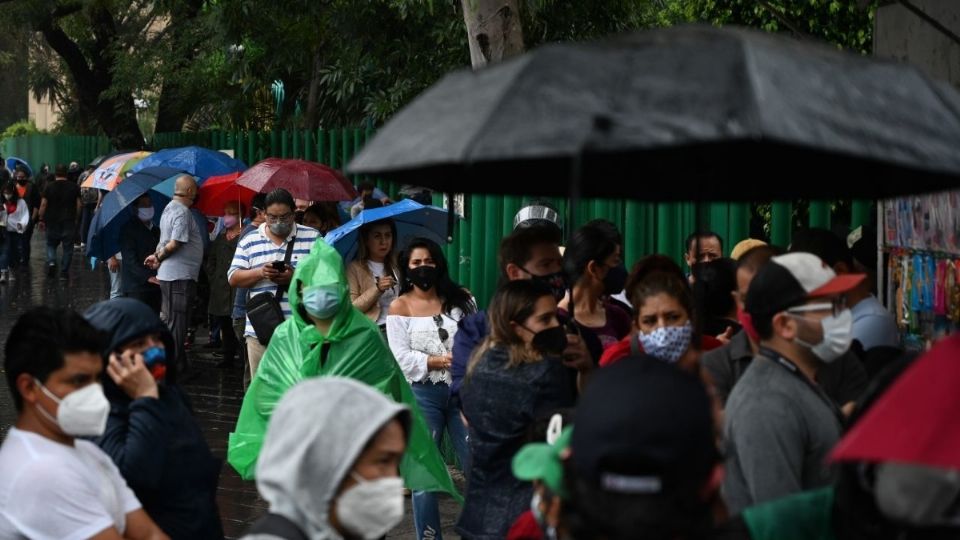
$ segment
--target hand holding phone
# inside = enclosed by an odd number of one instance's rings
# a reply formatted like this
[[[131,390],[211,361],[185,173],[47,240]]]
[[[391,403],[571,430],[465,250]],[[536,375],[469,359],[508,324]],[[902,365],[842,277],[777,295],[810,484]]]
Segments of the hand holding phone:
[[[286,269],[286,264],[284,261],[280,260],[278,261],[274,261],[270,263],[272,268],[281,273],[285,271]]]

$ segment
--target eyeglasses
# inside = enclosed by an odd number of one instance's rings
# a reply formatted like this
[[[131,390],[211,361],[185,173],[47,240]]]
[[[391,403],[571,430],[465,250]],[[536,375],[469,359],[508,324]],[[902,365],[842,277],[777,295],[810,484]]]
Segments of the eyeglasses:
[[[273,215],[269,214],[266,214],[266,220],[271,223],[276,223],[285,222],[289,220],[289,219],[293,217],[293,213],[288,213],[278,216]]]
[[[846,309],[846,299],[842,297],[830,302],[824,302],[793,307],[786,310],[787,313],[796,314],[801,314],[810,312],[825,311],[831,311],[832,316],[836,316]]]
[[[442,315],[434,315],[433,319],[437,326],[438,334],[441,341],[445,342],[449,338],[449,334],[447,330],[443,326],[443,319]]]

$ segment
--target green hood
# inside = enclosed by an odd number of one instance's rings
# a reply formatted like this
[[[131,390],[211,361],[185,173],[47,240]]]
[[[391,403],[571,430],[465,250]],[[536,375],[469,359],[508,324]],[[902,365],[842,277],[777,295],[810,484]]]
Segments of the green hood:
[[[400,368],[383,338],[378,327],[352,306],[342,259],[338,253],[321,239],[315,242],[310,255],[298,262],[288,294],[293,315],[276,329],[243,401],[236,429],[229,437],[228,461],[245,480],[253,478],[266,429],[274,408],[286,391],[300,381],[310,377],[323,376],[338,376],[351,378],[375,388],[394,400],[411,408],[413,418],[408,448],[401,465],[401,472],[410,490],[448,492],[459,498],[432,437]],[[308,286],[335,284],[340,287],[341,305],[327,335],[322,334],[305,316],[302,306],[301,291]],[[336,414],[336,411],[305,411],[305,414]]]

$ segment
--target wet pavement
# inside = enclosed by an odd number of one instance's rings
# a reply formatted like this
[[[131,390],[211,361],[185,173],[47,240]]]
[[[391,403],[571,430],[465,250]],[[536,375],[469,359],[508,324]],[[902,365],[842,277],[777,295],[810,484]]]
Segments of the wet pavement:
[[[110,285],[106,268],[101,264],[94,270],[76,251],[68,281],[45,277],[44,247],[42,233],[33,237],[32,258],[28,268],[21,268],[16,274],[17,280],[0,286],[0,342],[5,343],[11,327],[23,311],[39,305],[82,311],[91,305],[109,297]],[[202,347],[208,336],[207,328],[197,329],[197,344],[190,353],[192,366],[181,382],[192,400],[196,415],[213,453],[225,461],[228,434],[233,430],[242,400],[242,374],[240,366],[230,369],[220,369],[215,366],[218,361],[211,350]],[[229,465],[224,464],[220,477],[218,501],[225,534],[229,538],[237,538],[266,511],[266,504],[257,494],[254,482],[243,481]],[[17,417],[5,380],[0,385],[0,431],[4,434]],[[453,499],[445,495],[440,497],[444,537],[454,538],[453,526],[459,513],[459,507]],[[415,539],[410,501],[407,497],[405,519],[387,538],[400,540]],[[462,475],[454,473],[462,494],[463,486]]]

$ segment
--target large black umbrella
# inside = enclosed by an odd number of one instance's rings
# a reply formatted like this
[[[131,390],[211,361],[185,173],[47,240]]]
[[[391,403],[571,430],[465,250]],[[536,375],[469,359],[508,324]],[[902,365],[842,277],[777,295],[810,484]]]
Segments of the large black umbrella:
[[[869,58],[779,36],[743,29],[692,26],[643,32],[597,43],[548,45],[514,59],[476,72],[465,70],[449,74],[392,118],[349,164],[349,173],[380,175],[449,192],[492,193],[563,196],[578,184],[581,196],[666,200],[766,200],[784,198],[884,197],[960,186],[960,97],[950,86],[930,80],[910,66]]]

